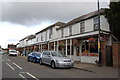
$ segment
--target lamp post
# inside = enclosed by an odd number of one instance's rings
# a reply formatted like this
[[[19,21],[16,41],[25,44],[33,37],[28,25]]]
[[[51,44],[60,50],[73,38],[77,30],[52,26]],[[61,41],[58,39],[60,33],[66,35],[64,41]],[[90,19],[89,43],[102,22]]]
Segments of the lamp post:
[[[101,47],[100,34],[100,29],[101,31],[100,26],[100,15],[99,4],[99,0],[97,0],[98,6],[98,32],[99,30],[98,37],[98,49],[99,57],[98,66],[101,67],[102,65],[102,59],[101,56],[102,58],[101,51]]]

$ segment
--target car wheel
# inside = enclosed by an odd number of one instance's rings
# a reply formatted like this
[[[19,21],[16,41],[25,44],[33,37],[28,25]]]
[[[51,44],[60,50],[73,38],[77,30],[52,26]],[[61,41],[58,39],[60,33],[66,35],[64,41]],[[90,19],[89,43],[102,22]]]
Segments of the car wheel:
[[[56,68],[55,63],[53,60],[51,63],[51,66],[54,70]]]
[[[27,58],[27,61],[30,62],[29,58]]]
[[[41,58],[39,62],[41,66],[43,63]]]

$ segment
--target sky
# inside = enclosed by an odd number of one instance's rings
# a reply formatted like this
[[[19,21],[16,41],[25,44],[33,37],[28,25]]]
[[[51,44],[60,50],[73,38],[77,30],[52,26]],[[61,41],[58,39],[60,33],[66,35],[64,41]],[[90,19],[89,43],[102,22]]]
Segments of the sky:
[[[97,10],[97,4],[96,0],[88,1],[82,0],[76,1],[78,0],[71,1],[73,0],[69,1],[68,0],[66,1],[58,0],[58,2],[53,0],[50,2],[44,0],[44,2],[36,0],[30,0],[29,2],[26,0],[17,1],[13,0],[2,0],[2,2],[0,2],[0,38],[0,44],[2,47],[3,48],[7,48],[7,45],[10,44],[17,44],[19,41],[20,40],[29,35],[34,34],[48,26],[53,24],[59,21],[64,22],[68,22],[73,19],[77,17],[81,16],[90,12]],[[108,8],[109,2],[109,0],[102,0],[104,1],[100,1],[100,8]]]

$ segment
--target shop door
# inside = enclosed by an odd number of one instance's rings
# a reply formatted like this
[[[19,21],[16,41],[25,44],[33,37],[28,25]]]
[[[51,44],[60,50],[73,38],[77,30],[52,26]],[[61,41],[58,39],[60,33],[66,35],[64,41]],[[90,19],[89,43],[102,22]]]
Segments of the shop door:
[[[112,47],[110,46],[106,46],[106,66],[113,66],[113,62],[112,53]]]

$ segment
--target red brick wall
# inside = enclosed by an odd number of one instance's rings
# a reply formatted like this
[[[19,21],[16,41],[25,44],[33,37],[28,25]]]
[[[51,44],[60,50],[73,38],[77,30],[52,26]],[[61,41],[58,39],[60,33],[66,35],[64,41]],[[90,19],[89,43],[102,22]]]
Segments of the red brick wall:
[[[101,42],[101,48],[102,60],[102,64],[105,65],[106,65],[106,42],[104,41],[105,42]]]
[[[120,43],[113,43],[112,49],[113,51],[113,67],[116,68],[120,68]]]

